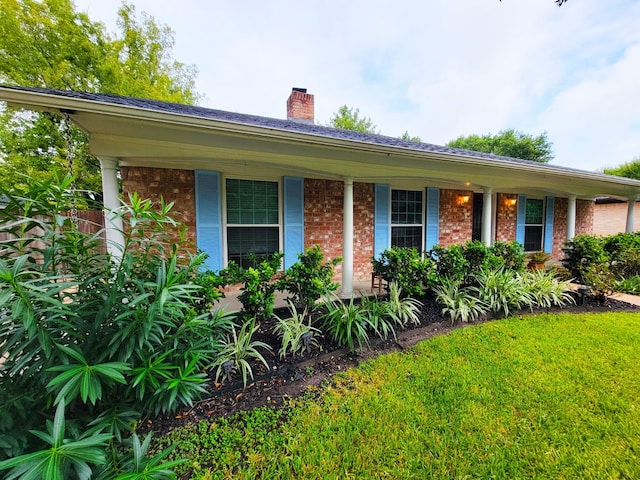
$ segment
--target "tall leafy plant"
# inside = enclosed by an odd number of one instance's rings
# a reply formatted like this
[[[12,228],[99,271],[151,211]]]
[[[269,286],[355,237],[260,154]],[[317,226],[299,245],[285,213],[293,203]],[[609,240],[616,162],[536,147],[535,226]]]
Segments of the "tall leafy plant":
[[[392,247],[382,252],[378,258],[372,258],[373,272],[378,275],[388,283],[386,284],[396,283],[404,294],[408,296],[420,296],[424,294],[424,290],[430,285],[433,271],[432,262],[428,259],[424,259],[419,251],[414,248]]]
[[[201,396],[207,379],[202,368],[216,358],[218,341],[226,334],[227,314],[194,310],[194,301],[202,289],[192,281],[202,262],[202,256],[189,254],[185,247],[184,231],[171,217],[172,205],[161,201],[157,204],[133,194],[117,213],[125,222],[124,241],[117,259],[105,252],[101,233],[84,233],[67,213],[80,200],[72,188],[73,178],[65,178],[58,182],[28,182],[25,189],[0,192],[6,199],[0,231],[4,239],[0,244],[0,356],[3,360],[0,376],[0,456],[12,457],[35,452],[40,445],[27,431],[46,431],[46,419],[54,417],[54,409],[64,405],[64,416],[81,431],[105,430],[112,437],[110,451],[121,451],[114,445],[132,425],[132,421],[156,412],[172,412],[181,405],[188,405]]]

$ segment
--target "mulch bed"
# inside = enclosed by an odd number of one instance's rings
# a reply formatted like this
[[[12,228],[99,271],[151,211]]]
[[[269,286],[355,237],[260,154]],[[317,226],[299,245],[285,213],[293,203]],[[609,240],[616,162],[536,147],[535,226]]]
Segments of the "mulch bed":
[[[312,347],[311,351],[303,356],[289,357],[281,361],[274,346],[274,352],[263,355],[272,369],[268,370],[261,363],[253,366],[255,379],[244,388],[241,381],[228,385],[215,384],[212,377],[210,384],[210,395],[189,408],[172,415],[150,419],[141,426],[141,432],[153,430],[157,436],[186,424],[233,415],[238,412],[265,406],[279,407],[288,399],[302,395],[312,387],[321,386],[335,374],[356,366],[366,360],[383,354],[406,349],[425,339],[470,325],[458,323],[454,325],[444,319],[432,298],[419,299],[424,303],[421,313],[421,323],[418,327],[409,326],[405,330],[397,332],[397,338],[388,340],[372,340],[370,347],[352,352],[336,345],[326,336],[319,338],[320,347]],[[549,311],[572,313],[620,311],[640,312],[640,307],[614,299],[608,299],[603,305],[586,300],[584,305],[578,305],[534,311],[533,313],[543,313]],[[276,319],[263,323],[254,338],[273,346],[279,345],[279,341],[271,332]],[[531,314],[530,309],[512,313],[517,316]],[[275,313],[282,317],[287,315],[287,309],[278,309]],[[476,324],[492,320],[488,318],[470,324]]]

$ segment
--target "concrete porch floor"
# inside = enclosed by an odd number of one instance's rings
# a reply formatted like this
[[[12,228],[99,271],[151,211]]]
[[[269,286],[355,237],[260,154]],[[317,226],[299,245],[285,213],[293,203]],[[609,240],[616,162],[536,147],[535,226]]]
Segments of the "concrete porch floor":
[[[214,304],[214,309],[223,308],[227,311],[239,311],[242,306],[236,297],[241,293],[240,288],[227,292],[225,298],[222,298],[218,303]],[[353,281],[353,293],[355,297],[385,294],[386,292],[384,288],[372,290],[370,281]],[[275,303],[275,308],[287,307],[286,300],[287,294],[282,292],[276,292]],[[339,287],[335,293],[339,296],[341,296],[341,290]]]

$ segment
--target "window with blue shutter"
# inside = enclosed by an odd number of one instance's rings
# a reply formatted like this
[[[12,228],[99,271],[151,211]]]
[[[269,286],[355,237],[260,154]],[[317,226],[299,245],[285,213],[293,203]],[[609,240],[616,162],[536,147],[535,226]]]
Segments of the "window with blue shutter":
[[[221,204],[221,190],[220,173],[213,171],[197,171],[195,173],[195,196],[196,218],[196,239],[198,249],[206,253],[208,257],[205,263],[206,268],[217,271],[223,268],[222,227]]]
[[[284,268],[286,269],[298,261],[298,254],[304,253],[304,179],[300,177],[289,177],[285,176],[283,180],[284,210]]]
[[[382,252],[391,246],[390,239],[390,186],[387,184],[375,184],[374,193],[374,257],[378,258]]]
[[[430,250],[439,243],[439,206],[440,188],[430,187],[426,189],[426,224],[425,247],[426,252]]]

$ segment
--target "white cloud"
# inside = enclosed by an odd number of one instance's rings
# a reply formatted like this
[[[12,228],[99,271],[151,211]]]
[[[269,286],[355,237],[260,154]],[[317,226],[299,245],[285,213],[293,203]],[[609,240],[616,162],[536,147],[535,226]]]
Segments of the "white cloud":
[[[546,131],[556,150],[556,164],[593,170],[627,161],[640,154],[640,95],[636,94],[640,71],[640,31],[637,27],[640,3],[634,0],[573,0],[558,8],[552,0],[454,0],[439,2],[365,0],[309,2],[287,0],[236,2],[185,0],[136,0],[136,7],[175,29],[175,58],[200,68],[197,89],[207,96],[204,105],[221,109],[282,118],[291,87],[305,87],[316,96],[316,121],[323,123],[343,104],[358,108],[387,135],[398,136],[406,130],[428,142],[443,143],[458,136],[514,128],[534,135]],[[99,0],[76,0],[77,7],[114,30],[117,4]]]

